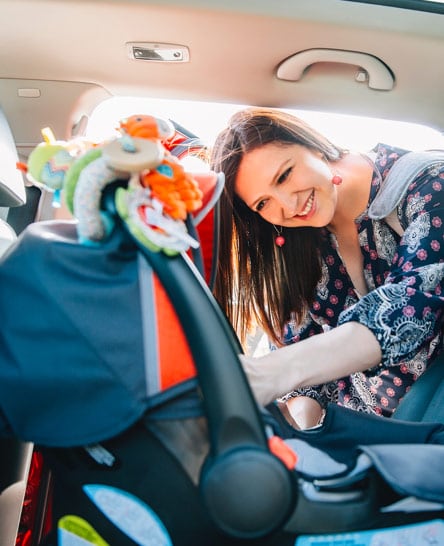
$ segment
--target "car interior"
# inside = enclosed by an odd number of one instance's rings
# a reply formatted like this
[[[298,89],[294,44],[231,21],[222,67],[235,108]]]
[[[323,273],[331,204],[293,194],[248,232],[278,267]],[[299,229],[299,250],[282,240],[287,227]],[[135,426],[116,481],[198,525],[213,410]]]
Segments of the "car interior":
[[[108,104],[101,141],[109,137],[124,116],[143,114],[169,119],[183,147],[170,148],[182,160],[187,154],[203,159],[231,113],[245,104],[280,108],[328,119],[330,115],[351,116],[358,121],[348,142],[356,142],[369,131],[366,120],[391,121],[418,137],[424,127],[434,133],[434,143],[417,141],[411,146],[444,149],[444,2],[424,0],[250,0],[244,3],[233,0],[0,0],[0,258],[31,232],[30,246],[38,258],[23,261],[23,277],[39,271],[53,292],[54,299],[79,298],[80,288],[92,297],[92,286],[66,283],[49,248],[59,240],[59,222],[67,227],[59,251],[68,253],[73,243],[73,215],[55,203],[53,190],[31,183],[23,170],[47,127],[58,141],[94,140],[99,110]],[[211,297],[217,230],[217,200],[222,189],[217,173],[210,173],[210,204],[203,216],[190,222],[202,240],[202,255],[170,261],[164,253],[148,250],[122,221],[119,227],[163,286],[152,285],[167,314],[153,308],[154,321],[171,321],[177,345],[184,369],[189,365],[197,373],[179,377],[186,387],[172,386],[173,406],[160,391],[143,409],[156,415],[149,432],[118,430],[99,447],[127,460],[139,473],[116,473],[107,490],[93,487],[99,475],[75,446],[40,446],[22,438],[2,436],[2,399],[0,405],[0,546],[17,546],[169,544],[224,544],[311,545],[334,533],[350,533],[362,529],[444,520],[444,505],[431,503],[431,507],[374,517],[387,484],[368,478],[369,467],[339,483],[322,483],[325,504],[317,489],[311,498],[302,482],[296,485],[283,461],[285,446],[277,448],[278,458],[268,452],[268,432],[240,370],[238,341]],[[396,412],[393,421],[444,424],[444,366],[441,358],[417,381]],[[188,434],[201,438],[194,446],[200,465],[210,444],[213,458],[206,466],[199,488],[183,449],[180,432],[161,423],[196,403],[189,389],[218,394],[203,406],[209,429],[191,411]],[[123,525],[122,514],[95,519],[97,510],[82,507],[84,493],[97,502],[120,507],[132,514],[145,513]],[[22,335],[38,362],[52,362],[53,340],[40,338],[32,329]],[[253,514],[233,492],[243,479],[254,495],[267,497]],[[135,354],[143,355],[142,339],[146,334],[133,318],[131,336],[116,334],[124,346],[134,339]],[[100,196],[107,213],[118,217],[113,200],[126,181],[121,180]],[[79,261],[73,260],[73,271],[80,262],[93,278],[96,249],[83,246]],[[6,305],[32,317],[32,298],[26,291]],[[32,385],[10,394],[25,411],[32,413]],[[175,507],[167,495],[155,501],[141,491],[142,485],[172,492],[178,483]],[[164,523],[146,515],[145,504],[155,503]],[[104,254],[123,245],[120,235],[103,246]],[[147,469],[135,454],[145,450],[154,453]],[[112,307],[103,306],[103,324],[118,305],[118,293]],[[54,514],[68,518],[54,531]],[[175,457],[183,458],[188,474],[183,476]],[[54,476],[70,476],[61,488]],[[33,233],[49,244],[33,243]],[[125,99],[124,110],[112,106]],[[381,128],[378,143],[388,138]],[[118,530],[106,537],[110,524]],[[399,490],[389,501],[399,500]],[[138,264],[145,276],[147,266]],[[88,328],[100,329],[95,321]]]

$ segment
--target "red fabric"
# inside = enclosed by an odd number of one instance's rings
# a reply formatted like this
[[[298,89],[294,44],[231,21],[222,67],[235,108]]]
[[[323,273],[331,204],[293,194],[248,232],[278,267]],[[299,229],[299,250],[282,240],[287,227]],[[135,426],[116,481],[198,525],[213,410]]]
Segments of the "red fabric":
[[[157,334],[159,353],[160,383],[161,390],[164,390],[186,380],[196,376],[196,371],[191,353],[184,333],[174,308],[158,278],[155,275],[154,280],[155,295]]]
[[[40,524],[36,519],[36,514],[38,509],[44,513],[43,537],[51,530],[51,508],[50,495],[46,506],[38,506],[41,501],[41,487],[46,487],[47,483],[43,483],[42,479],[44,474],[44,462],[42,454],[38,451],[34,451],[32,455],[25,494],[22,508],[22,512],[17,536],[15,546],[30,546],[38,539],[34,536],[36,529]]]
[[[197,228],[200,240],[205,272],[205,279],[208,285],[211,277],[212,268],[213,248],[214,226],[214,210],[212,209],[200,223]]]

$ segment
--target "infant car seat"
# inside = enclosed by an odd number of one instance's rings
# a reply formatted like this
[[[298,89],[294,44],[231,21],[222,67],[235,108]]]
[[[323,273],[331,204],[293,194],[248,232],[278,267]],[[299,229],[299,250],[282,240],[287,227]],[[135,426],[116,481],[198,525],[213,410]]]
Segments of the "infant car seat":
[[[347,532],[407,524],[428,525],[427,532],[442,533],[444,477],[442,472],[444,425],[383,419],[330,406],[322,429],[303,432],[292,430],[273,405],[265,410],[257,406],[237,357],[242,348],[187,251],[171,254],[149,246],[118,211],[118,191],[128,187],[128,179],[117,179],[104,187],[99,205],[113,227],[99,244],[80,244],[77,222],[44,222],[28,227],[0,263],[0,313],[3,321],[0,336],[0,433],[38,444],[53,475],[52,509],[53,527],[42,543],[48,546],[71,544],[184,546],[254,544],[276,546],[303,544],[305,534]],[[212,174],[216,188],[222,177]],[[4,303],[13,296],[15,308]]]

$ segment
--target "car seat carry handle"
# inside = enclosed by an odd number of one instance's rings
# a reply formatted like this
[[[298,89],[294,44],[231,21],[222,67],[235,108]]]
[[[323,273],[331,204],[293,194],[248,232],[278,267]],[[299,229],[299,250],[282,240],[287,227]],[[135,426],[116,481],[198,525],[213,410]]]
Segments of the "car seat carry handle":
[[[188,256],[184,255],[169,258],[162,254],[153,252],[139,244],[139,249],[155,272],[174,304],[189,344],[198,373],[198,379],[204,395],[204,403],[211,419],[210,435],[212,447],[219,453],[231,448],[234,441],[241,435],[245,441],[266,447],[266,441],[263,427],[260,422],[256,405],[248,403],[251,393],[240,366],[236,351],[237,347],[224,321],[219,315],[219,310],[213,303],[205,285]],[[213,405],[217,410],[213,419],[211,409]],[[225,422],[224,426],[219,426],[218,421]]]
[[[289,515],[294,506],[295,488],[292,475],[282,462],[269,451],[264,428],[258,408],[238,358],[241,348],[237,339],[210,291],[186,253],[168,256],[161,252],[153,252],[136,239],[117,213],[114,198],[116,183],[105,188],[102,199],[103,208],[115,217],[117,222],[134,242],[161,282],[175,308],[189,345],[196,366],[209,428],[210,454],[202,470],[200,485],[207,508],[218,526],[231,535],[242,537],[254,537],[261,536],[280,526]]]
[[[233,441],[241,435],[247,442],[266,448],[267,443],[263,426],[249,386],[239,362],[238,353],[242,352],[240,345],[209,290],[193,263],[184,252],[170,257],[161,252],[153,252],[132,235],[124,222],[119,222],[159,278],[175,308],[188,342],[199,375],[198,379],[204,395],[204,403],[211,419],[210,435],[212,448],[219,453],[231,448]],[[117,212],[111,209],[114,205],[113,188],[111,184],[104,196],[106,209],[119,219]],[[223,427],[218,426],[218,421],[225,422]],[[231,431],[232,426],[243,430]],[[216,408],[214,420],[212,406]]]

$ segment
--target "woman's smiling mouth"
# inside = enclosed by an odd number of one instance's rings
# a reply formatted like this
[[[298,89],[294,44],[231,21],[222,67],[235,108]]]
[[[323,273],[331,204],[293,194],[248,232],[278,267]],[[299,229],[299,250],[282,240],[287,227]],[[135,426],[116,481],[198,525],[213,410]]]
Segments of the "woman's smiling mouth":
[[[307,200],[302,211],[296,214],[295,217],[299,218],[300,219],[306,219],[312,215],[310,213],[314,212],[313,203],[314,205],[314,190],[313,190]]]

